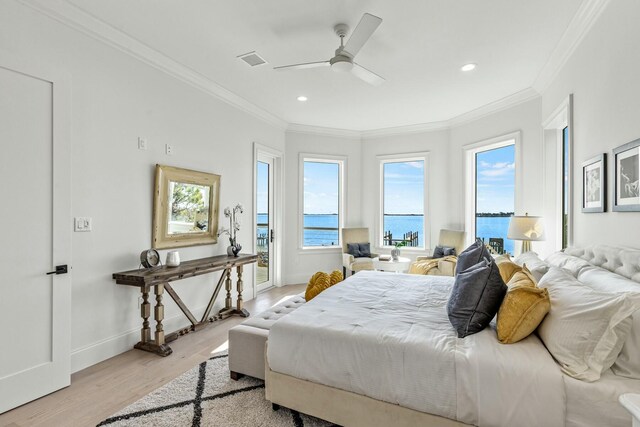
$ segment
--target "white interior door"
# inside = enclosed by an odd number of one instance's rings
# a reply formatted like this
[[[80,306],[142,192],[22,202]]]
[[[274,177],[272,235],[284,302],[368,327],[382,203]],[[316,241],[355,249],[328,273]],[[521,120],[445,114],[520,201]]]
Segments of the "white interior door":
[[[70,384],[70,274],[46,274],[70,262],[71,252],[69,114],[68,81],[49,70],[0,53],[0,183],[0,224],[2,229],[0,251],[0,323],[3,333],[0,355],[0,413],[66,386]]]
[[[274,285],[274,250],[275,234],[274,225],[275,221],[274,198],[274,159],[261,153],[257,155],[256,170],[256,245],[257,253],[259,257],[256,269],[256,287],[258,292]]]

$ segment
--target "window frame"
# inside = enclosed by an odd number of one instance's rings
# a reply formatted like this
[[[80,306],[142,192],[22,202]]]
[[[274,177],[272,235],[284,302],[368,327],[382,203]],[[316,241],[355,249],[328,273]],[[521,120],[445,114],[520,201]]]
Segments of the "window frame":
[[[511,133],[469,144],[463,147],[465,152],[464,160],[465,182],[465,205],[464,209],[466,240],[466,244],[469,245],[475,241],[476,231],[477,190],[476,173],[476,155],[479,153],[509,146],[514,144],[514,172],[515,176],[514,189],[514,215],[517,215],[520,210],[522,187],[521,132],[517,131]],[[517,252],[518,245],[516,245],[514,252]]]
[[[342,240],[341,231],[344,226],[344,219],[346,215],[346,202],[347,157],[343,156],[325,154],[303,153],[299,153],[299,186],[298,209],[298,248],[300,253],[327,252],[342,252]],[[304,168],[305,162],[337,164],[339,169],[338,176],[338,244],[331,246],[304,246]]]
[[[574,190],[573,185],[573,148],[574,144],[573,133],[573,94],[569,94],[542,124],[543,134],[543,162],[545,182],[544,187],[546,193],[544,202],[548,205],[545,215],[553,220],[548,220],[546,230],[548,241],[547,248],[548,252],[566,249],[565,248],[573,245],[573,214],[574,210],[573,201]],[[566,159],[568,174],[566,193],[564,187],[564,139],[563,135],[565,127],[567,129],[568,155]],[[564,198],[565,194],[568,200],[566,215],[566,242],[564,238],[563,228],[564,204]],[[551,166],[546,163],[551,160],[555,159],[555,164]],[[548,159],[547,151],[551,155]]]
[[[384,165],[387,163],[396,163],[416,161],[424,161],[423,180],[423,246],[417,247],[403,247],[402,252],[417,252],[422,253],[431,249],[430,216],[429,190],[428,183],[431,181],[429,176],[431,169],[429,163],[429,152],[415,152],[413,153],[404,153],[388,155],[382,155],[376,156],[379,162],[378,173],[378,183],[379,207],[376,220],[375,245],[376,249],[389,250],[394,246],[384,245],[383,237],[384,233],[383,227],[384,225]]]

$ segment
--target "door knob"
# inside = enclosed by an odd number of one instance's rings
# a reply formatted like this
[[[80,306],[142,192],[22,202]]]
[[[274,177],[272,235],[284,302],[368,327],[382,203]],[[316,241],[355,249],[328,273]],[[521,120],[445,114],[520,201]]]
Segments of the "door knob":
[[[55,275],[63,274],[67,274],[68,272],[68,266],[66,265],[59,265],[55,267],[55,271],[53,271],[46,273],[46,275],[50,275],[57,274]]]

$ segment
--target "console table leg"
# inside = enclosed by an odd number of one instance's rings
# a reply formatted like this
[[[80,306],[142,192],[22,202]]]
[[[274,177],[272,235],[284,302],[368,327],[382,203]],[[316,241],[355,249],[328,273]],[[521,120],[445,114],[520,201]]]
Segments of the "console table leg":
[[[243,290],[243,279],[242,281],[243,266],[238,264],[237,269],[237,290],[238,294],[236,314],[245,317],[249,317],[249,312],[243,308],[243,298],[242,294]]]
[[[155,285],[156,305],[154,309],[154,315],[156,322],[154,351],[161,356],[167,356],[172,353],[172,349],[165,343],[165,336],[162,322],[164,318],[164,306],[162,301],[164,290],[164,284]]]
[[[141,288],[142,295],[143,301],[141,305],[141,315],[143,319],[143,325],[141,331],[141,342],[146,343],[150,341],[151,337],[149,323],[150,312],[149,293],[149,288]]]
[[[156,304],[154,310],[154,316],[157,323],[155,330],[155,341],[157,345],[161,345],[165,344],[164,331],[162,322],[164,318],[164,306],[162,302],[162,296],[164,292],[164,285],[160,284],[155,286]]]
[[[228,268],[224,271],[226,271],[226,275],[225,288],[226,292],[225,305],[225,310],[229,310],[232,309],[232,302],[231,293],[232,287],[231,272],[231,268]]]

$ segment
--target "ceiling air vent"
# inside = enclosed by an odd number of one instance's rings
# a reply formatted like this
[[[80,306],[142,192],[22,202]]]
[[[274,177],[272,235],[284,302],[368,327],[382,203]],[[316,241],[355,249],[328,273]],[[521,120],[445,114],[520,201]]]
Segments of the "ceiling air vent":
[[[241,55],[237,57],[242,60],[252,67],[261,65],[267,63],[267,61],[265,60],[259,55],[254,51]]]

